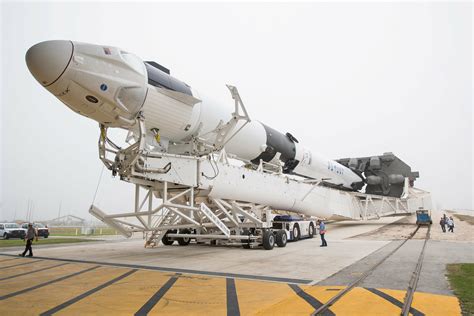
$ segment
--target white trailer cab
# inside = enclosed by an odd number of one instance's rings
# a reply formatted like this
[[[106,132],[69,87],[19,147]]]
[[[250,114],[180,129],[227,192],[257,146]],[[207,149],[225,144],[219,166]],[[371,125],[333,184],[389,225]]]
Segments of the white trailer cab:
[[[297,241],[303,238],[313,238],[316,233],[317,235],[317,229],[316,220],[312,219],[306,219],[302,217],[298,216],[290,215],[276,215],[273,219],[273,224],[272,226],[274,230],[284,230],[286,233],[288,241]]]

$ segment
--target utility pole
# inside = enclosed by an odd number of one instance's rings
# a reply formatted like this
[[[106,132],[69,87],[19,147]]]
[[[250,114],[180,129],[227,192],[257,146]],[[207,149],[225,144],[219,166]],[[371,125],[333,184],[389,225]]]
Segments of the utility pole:
[[[58,213],[58,220],[60,218],[61,214],[62,200],[60,200],[59,208]]]

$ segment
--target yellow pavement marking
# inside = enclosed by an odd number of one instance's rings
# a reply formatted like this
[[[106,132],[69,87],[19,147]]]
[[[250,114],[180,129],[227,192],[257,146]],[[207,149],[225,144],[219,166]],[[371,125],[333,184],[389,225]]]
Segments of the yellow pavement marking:
[[[2,301],[1,308],[8,312],[13,309],[19,314],[27,313],[30,314],[39,314],[48,310],[64,302],[104,283],[124,273],[130,269],[116,268],[100,268],[87,272],[82,275],[74,277],[55,283],[46,286],[40,289],[22,294]]]
[[[138,311],[175,274],[167,272],[140,270],[86,297],[58,312],[67,315],[76,314],[80,315],[99,314],[130,315]],[[151,310],[149,314],[164,315],[227,315],[226,278],[198,275],[182,274],[173,285]],[[46,311],[113,279],[132,269],[120,267],[103,266],[98,269],[9,298],[0,302],[0,314],[36,314]],[[288,284],[256,280],[235,279],[235,284],[239,308],[241,315],[269,315],[310,314],[316,309],[294,292]],[[355,288],[331,307],[331,311],[338,315],[399,315],[401,309],[389,301],[363,288]],[[76,272],[92,267],[92,264],[72,263],[66,265],[8,280],[0,281],[0,296],[34,286]],[[412,307],[427,315],[461,315],[459,303],[457,297],[416,292],[414,296]],[[300,288],[323,304],[345,287],[341,286],[312,286],[300,285]],[[59,261],[45,260],[0,271],[0,278],[16,274],[57,265]],[[402,303],[406,291],[396,290],[378,289]],[[20,259],[9,261],[9,265],[26,262],[31,259]]]
[[[29,261],[33,261],[32,262],[34,261],[28,258],[23,258],[18,256],[15,260],[9,260],[1,262],[0,263],[0,268],[1,270],[4,266],[5,267],[18,264],[24,263]],[[4,268],[7,269],[9,268]]]
[[[67,265],[61,266],[57,268],[43,271],[35,274],[29,277],[15,278],[3,281],[1,281],[0,292],[0,296],[2,296],[14,292],[40,284],[75,272],[91,267],[93,265],[87,264],[77,264],[75,265]],[[41,292],[41,288],[39,291]]]
[[[8,257],[0,256],[0,266],[4,265],[8,265],[16,263],[20,263],[22,258],[23,257]],[[23,260],[25,260],[24,257]]]
[[[31,264],[21,265],[21,266],[0,270],[0,279],[6,277],[35,270],[43,268],[45,268],[59,264],[58,262],[52,261],[43,261],[35,262],[31,261]],[[29,260],[27,259],[22,259],[25,260]]]
[[[422,310],[427,315],[461,315],[461,311],[459,302],[457,298],[453,296],[448,296],[416,292],[413,300],[412,307]]]
[[[412,303],[412,307],[422,312],[427,315],[441,315],[445,316],[450,315],[461,315],[461,311],[460,306],[458,299],[454,296],[440,295],[420,292],[416,292]],[[403,302],[405,295],[405,291],[385,289],[378,289],[381,291]]]
[[[161,315],[226,315],[227,311],[226,298],[226,278],[216,278],[204,276],[190,275],[181,275],[171,288],[150,312],[150,314]]]
[[[315,309],[307,302],[302,298],[295,293],[286,283],[285,285],[289,288],[291,292],[287,296],[287,297],[272,305],[264,309],[262,308],[256,311],[252,314],[261,315],[310,315]],[[322,301],[320,297],[315,297],[314,295],[310,294],[308,290],[315,291],[314,287],[306,286],[300,286],[300,288],[318,300]],[[259,292],[259,286],[255,287],[255,291]],[[330,298],[331,294],[327,296]]]
[[[271,309],[273,314],[278,314],[278,312],[284,314],[287,310],[283,311],[279,308],[274,312],[273,306],[291,297],[292,298],[296,297],[295,292],[285,283],[279,283],[243,280],[236,280],[235,282],[239,306],[241,315],[257,315]]]
[[[85,298],[57,313],[57,315],[69,315],[73,314],[88,315],[132,315],[144,305],[152,295],[154,295],[173,274],[151,271],[145,271],[141,270],[136,272],[125,278]]]
[[[363,288],[354,288],[333,305],[330,309],[337,315],[355,315],[353,316],[362,315],[389,315],[400,316],[401,309],[392,303],[381,297]]]

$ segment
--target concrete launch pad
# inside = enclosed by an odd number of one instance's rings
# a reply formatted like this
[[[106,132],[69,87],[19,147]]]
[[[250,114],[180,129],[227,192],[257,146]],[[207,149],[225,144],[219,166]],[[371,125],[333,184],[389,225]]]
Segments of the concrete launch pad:
[[[6,315],[12,313],[52,315],[51,314],[149,314],[171,315],[175,314],[244,315],[264,314],[293,315],[309,315],[341,290],[385,253],[394,248],[400,241],[387,239],[388,231],[413,228],[412,218],[389,217],[367,223],[345,222],[329,224],[327,236],[329,247],[319,248],[319,238],[303,240],[272,251],[192,244],[188,246],[161,246],[152,249],[143,247],[144,241],[138,236],[130,240],[37,248],[33,258],[19,258],[17,248],[0,253],[0,313]],[[421,241],[414,238],[379,267],[377,271],[330,308],[325,315],[399,315],[408,282]],[[415,315],[460,315],[459,301],[450,290],[444,276],[444,264],[454,262],[474,262],[474,240],[460,241],[433,240],[429,242],[417,292],[414,296],[411,313]],[[373,234],[382,231],[378,241]],[[468,229],[459,223],[457,230]],[[434,225],[434,237],[438,234]]]

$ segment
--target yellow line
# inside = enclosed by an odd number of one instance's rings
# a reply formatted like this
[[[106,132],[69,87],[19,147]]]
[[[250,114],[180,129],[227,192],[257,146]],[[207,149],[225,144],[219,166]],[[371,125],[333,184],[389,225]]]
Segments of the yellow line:
[[[226,282],[225,278],[215,278],[204,276],[198,276],[182,275],[173,286],[157,304],[151,311],[150,314],[159,315],[225,315],[227,311],[226,306]]]
[[[389,315],[400,316],[401,309],[392,303],[377,295],[362,288],[354,288],[344,296],[331,307],[331,310],[338,315],[355,315],[353,316],[362,315]]]
[[[264,314],[283,315],[287,315],[305,311],[309,314],[311,309],[306,306],[307,304],[303,300],[296,296],[295,292],[285,283],[279,283],[255,281],[243,280],[236,280],[236,288],[241,315],[260,315]],[[288,306],[287,301],[292,300],[292,306]]]
[[[415,292],[412,307],[422,310],[426,315],[438,315],[442,316],[451,315],[461,315],[461,311],[459,302],[457,298],[453,296],[435,295],[436,294],[423,293]]]
[[[23,258],[18,256],[15,260],[9,260],[1,262],[0,263],[0,268],[18,264],[23,263],[30,261],[34,261],[27,258]],[[3,256],[0,256],[0,258],[4,259],[3,258]],[[0,272],[1,274],[1,269]]]
[[[25,293],[8,299],[2,302],[2,309],[9,310],[15,309],[18,314],[39,314],[91,289],[127,271],[129,269],[109,268],[99,268],[89,272],[44,287],[40,289]],[[82,265],[79,270],[85,269]]]
[[[428,293],[416,292],[413,300],[412,307],[422,312],[426,315],[440,315],[444,316],[457,315],[461,315],[460,305],[458,299],[454,296],[440,295]],[[385,289],[381,289],[381,291],[403,302],[405,295],[405,291]]]
[[[31,264],[23,265],[20,266],[2,270],[0,268],[0,279],[6,277],[30,271],[48,267],[49,266],[53,266],[58,264],[57,262],[53,261],[41,261],[37,262],[31,262]],[[24,263],[19,261],[18,261],[18,263]],[[28,259],[24,259],[22,260],[26,260]]]
[[[93,265],[78,264],[76,265],[67,265],[61,266],[56,269],[52,269],[43,271],[35,274],[29,277],[15,278],[7,280],[1,282],[0,291],[0,296],[14,292],[34,286],[68,274],[76,272],[92,266]]]
[[[130,315],[139,310],[174,274],[163,272],[141,270],[85,298],[62,310],[57,314],[101,314]],[[149,314],[164,315],[225,315],[227,311],[226,290],[226,279],[217,277],[183,274],[154,307]],[[0,302],[0,314],[39,314],[123,274],[128,268],[104,266],[82,275],[51,284],[39,289],[12,297]],[[235,283],[240,311],[241,315],[277,315],[312,314],[314,308],[284,283],[236,279]],[[355,288],[329,309],[337,315],[400,315],[400,308],[383,298],[362,288]],[[0,282],[0,296],[37,285],[65,275],[85,269],[93,265],[76,263],[63,266]],[[427,315],[461,315],[459,303],[456,297],[417,292],[414,296],[413,307]],[[340,290],[343,286],[300,286],[300,288],[324,304]],[[59,262],[46,260],[10,269],[5,273],[0,270],[0,278],[54,265]],[[380,289],[385,293],[402,302],[406,291]],[[21,262],[28,259],[11,260],[8,265]]]
[[[82,315],[133,315],[152,295],[156,293],[172,274],[150,271],[145,271],[141,270],[136,272],[129,276],[89,296],[57,313],[59,315],[69,315],[73,314]]]

